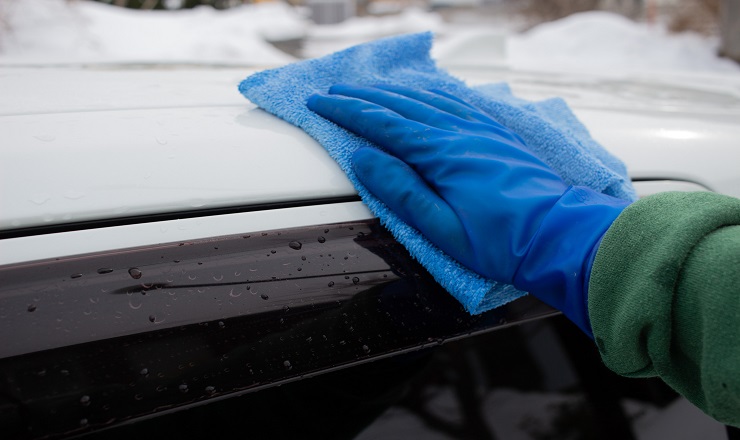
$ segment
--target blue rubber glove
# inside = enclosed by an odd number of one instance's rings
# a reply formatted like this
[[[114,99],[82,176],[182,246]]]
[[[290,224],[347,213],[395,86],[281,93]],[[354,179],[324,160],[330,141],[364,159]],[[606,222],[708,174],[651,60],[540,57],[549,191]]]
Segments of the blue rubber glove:
[[[479,274],[529,292],[562,312],[588,334],[592,335],[587,312],[587,287],[591,265],[602,236],[628,203],[583,187],[568,186],[555,172],[532,153],[520,137],[479,110],[455,97],[439,91],[424,91],[392,86],[364,87],[336,85],[325,95],[312,95],[307,106],[322,116],[372,142],[381,148],[360,148],[353,155],[353,167],[360,181],[403,220],[415,228],[446,253]]]

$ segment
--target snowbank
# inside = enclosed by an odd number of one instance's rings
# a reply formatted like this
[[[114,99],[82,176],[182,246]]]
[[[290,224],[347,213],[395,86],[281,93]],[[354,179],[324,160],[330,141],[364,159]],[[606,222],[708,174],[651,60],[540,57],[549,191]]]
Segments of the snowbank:
[[[143,11],[126,9],[88,1],[65,2],[61,0],[1,0],[6,25],[0,33],[0,62],[44,62],[48,63],[93,62],[169,62],[194,61],[257,64],[261,65],[282,64],[295,60],[264,41],[303,37],[307,22],[284,3],[270,3],[241,6],[224,11],[217,11],[209,7],[175,11]]]
[[[542,24],[521,35],[514,35],[509,38],[507,48],[507,62],[513,68],[532,69],[624,72],[645,71],[707,71],[740,73],[740,68],[736,63],[717,57],[718,40],[692,33],[670,34],[662,26],[637,23],[619,15],[603,12],[586,12],[572,15],[558,21]]]
[[[320,56],[358,44],[380,38],[407,33],[430,31],[437,32],[443,30],[445,26],[439,14],[425,11],[415,7],[408,7],[398,14],[380,17],[353,17],[339,24],[325,25],[315,25],[309,29],[302,55],[308,58]]]

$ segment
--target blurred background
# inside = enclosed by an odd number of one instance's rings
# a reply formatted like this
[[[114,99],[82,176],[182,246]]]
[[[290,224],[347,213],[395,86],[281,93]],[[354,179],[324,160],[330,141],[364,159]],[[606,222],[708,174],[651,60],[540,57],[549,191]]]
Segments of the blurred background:
[[[740,1],[731,0],[182,0],[0,0],[0,64],[94,63],[186,63],[269,66],[322,55],[368,40],[409,32],[431,31],[436,34],[434,54],[442,64],[500,66],[528,70],[580,70],[608,72],[685,71],[740,73]]]

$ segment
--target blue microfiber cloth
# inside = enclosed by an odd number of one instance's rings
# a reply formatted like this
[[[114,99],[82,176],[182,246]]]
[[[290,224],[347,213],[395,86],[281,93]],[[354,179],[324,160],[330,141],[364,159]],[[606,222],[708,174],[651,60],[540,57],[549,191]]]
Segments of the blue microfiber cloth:
[[[436,66],[429,54],[432,43],[432,33],[421,33],[383,39],[353,47],[322,58],[308,60],[254,74],[240,83],[239,90],[246,98],[267,111],[303,129],[325,147],[356,187],[362,199],[383,224],[435,278],[450,293],[472,314],[480,313],[502,305],[525,294],[511,286],[489,280],[463,267],[424,238],[420,233],[403,222],[359,182],[352,169],[350,159],[354,150],[369,143],[308,110],[306,103],[309,96],[318,92],[326,93],[331,86],[337,83],[364,85],[392,84],[425,89],[439,89],[457,96],[475,105],[520,135],[531,149],[569,184],[586,186],[603,193],[629,200],[635,200],[636,196],[627,176],[625,166],[591,138],[587,130],[576,118],[562,99],[556,98],[538,102],[530,102],[514,97],[506,84],[495,84],[472,89]]]

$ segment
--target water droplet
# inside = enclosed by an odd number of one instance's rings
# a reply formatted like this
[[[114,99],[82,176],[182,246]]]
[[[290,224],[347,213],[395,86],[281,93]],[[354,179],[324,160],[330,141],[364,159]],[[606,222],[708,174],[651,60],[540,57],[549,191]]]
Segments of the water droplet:
[[[361,280],[357,277],[353,277],[352,280],[354,284],[358,284],[360,281]]]
[[[187,393],[189,391],[188,389],[188,385],[186,384],[182,384],[177,388],[183,393]]]
[[[80,399],[80,403],[84,406],[88,406],[90,403],[90,396],[86,395],[83,395]]]
[[[45,142],[51,142],[55,140],[57,138],[53,135],[47,134],[40,134],[42,135],[32,136],[36,139]]]
[[[80,420],[79,424],[83,427],[88,425],[89,424],[88,419],[84,418]]]
[[[37,308],[38,307],[34,304],[30,304],[29,306],[28,304],[27,311],[30,312],[34,312]]]
[[[71,200],[77,200],[83,197],[84,197],[84,193],[81,192],[76,190],[68,190],[64,192],[64,197]]]
[[[264,300],[266,300],[270,297],[266,294],[261,294],[261,298]]]
[[[142,368],[139,373],[143,376],[145,376],[149,374],[149,372],[148,368]]]
[[[324,233],[329,233],[329,229],[324,229]]]
[[[207,386],[206,388],[205,386],[205,392],[208,394],[214,394],[215,392],[215,387],[211,386]]]
[[[141,272],[138,268],[134,267],[132,267],[132,268],[128,270],[128,274],[132,276],[130,277],[136,280],[138,280],[140,277],[141,279]]]
[[[246,288],[246,290],[251,290],[251,286],[249,285],[247,285]]]
[[[292,369],[292,366],[289,360],[285,360],[283,363],[284,367],[289,370]]]
[[[310,337],[306,338],[306,342],[310,342],[308,343],[312,342],[312,337],[308,336]]]
[[[60,374],[64,376],[69,376],[69,374],[70,374],[68,370],[64,369],[62,369],[61,371],[60,369]]]
[[[132,309],[136,310],[142,307],[143,303],[134,304],[135,301],[139,301],[133,297],[129,299],[129,307]]]
[[[288,243],[288,246],[292,249],[296,250],[300,250],[302,248],[302,244],[300,242],[296,241],[292,241]]]
[[[214,281],[219,281],[223,280],[224,276],[222,275],[218,276],[213,276]]]
[[[149,321],[153,323],[154,321],[155,323],[156,319],[155,315],[150,315],[148,319],[149,319]]]
[[[143,395],[141,394],[135,394],[134,397],[135,400],[141,400],[143,399]]]
[[[362,348],[365,353],[369,353],[370,352],[370,348],[366,345],[363,345]]]
[[[41,205],[45,203],[50,200],[50,196],[47,194],[35,194],[29,200],[35,204],[40,205]]]
[[[298,271],[302,271],[302,268],[298,267],[297,270]]]
[[[307,257],[306,256],[302,256],[301,259],[302,261],[306,261],[307,259]]]
[[[332,281],[331,280],[328,284],[328,287],[333,287],[335,283]]]
[[[98,275],[99,274],[107,274],[113,272],[113,269],[109,268],[101,268],[97,270]]]
[[[156,141],[159,145],[165,145],[169,142],[166,139],[154,136]]]
[[[320,243],[324,243],[326,241],[325,237],[321,236],[319,236],[317,240]]]
[[[75,273],[77,274],[73,274],[72,273],[71,278],[74,279],[82,277],[82,274],[81,273]]]
[[[234,288],[233,290],[232,288],[229,294],[230,297],[234,297],[235,298],[240,296],[241,294],[241,292],[237,291],[238,292],[234,292]]]
[[[219,321],[218,324],[221,329],[225,329],[226,326],[224,322],[223,321]]]
[[[271,252],[270,250],[271,254],[276,254],[277,251],[275,250],[271,250]]]

